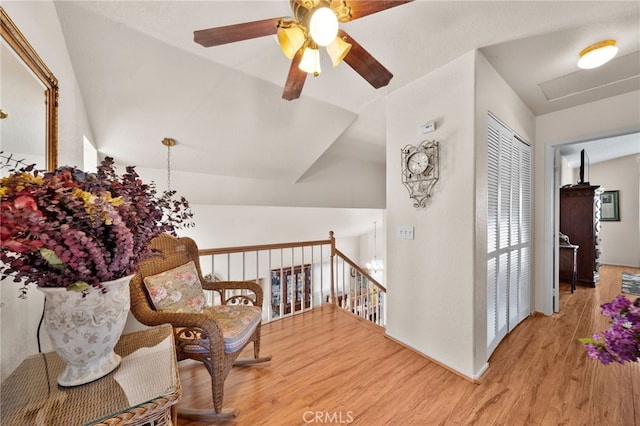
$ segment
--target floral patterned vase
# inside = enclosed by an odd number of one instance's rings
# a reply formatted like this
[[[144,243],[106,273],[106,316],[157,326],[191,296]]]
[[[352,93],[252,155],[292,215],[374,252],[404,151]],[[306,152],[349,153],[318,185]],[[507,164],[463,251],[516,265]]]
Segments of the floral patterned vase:
[[[114,370],[120,363],[120,357],[113,350],[123,330],[130,307],[129,284],[133,274],[119,279],[102,283],[108,292],[104,293],[92,287],[84,298],[81,292],[68,291],[64,288],[38,287],[45,295],[44,325],[55,351],[66,363],[65,368],[56,380],[60,386],[78,386],[99,379]]]

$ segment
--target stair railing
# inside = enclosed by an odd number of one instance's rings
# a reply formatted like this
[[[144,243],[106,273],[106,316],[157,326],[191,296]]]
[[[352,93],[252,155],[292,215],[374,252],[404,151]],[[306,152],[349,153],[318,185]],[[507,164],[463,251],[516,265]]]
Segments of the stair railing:
[[[268,322],[307,311],[324,303],[333,303],[341,308],[381,326],[385,326],[385,288],[347,256],[336,248],[334,233],[330,231],[328,240],[320,240],[232,247],[200,249],[201,267],[206,279],[211,280],[236,281],[255,281],[262,285],[264,292],[263,321]],[[207,295],[209,304],[219,303],[220,295],[213,293]],[[226,298],[233,296],[238,290],[227,290]]]
[[[336,248],[334,252],[335,261],[332,263],[336,266],[335,270],[338,276],[342,276],[342,279],[337,280],[335,299],[334,303],[358,316],[383,327],[386,326],[386,311],[385,306],[386,288],[370,275],[367,270],[362,268],[356,264],[349,258]]]

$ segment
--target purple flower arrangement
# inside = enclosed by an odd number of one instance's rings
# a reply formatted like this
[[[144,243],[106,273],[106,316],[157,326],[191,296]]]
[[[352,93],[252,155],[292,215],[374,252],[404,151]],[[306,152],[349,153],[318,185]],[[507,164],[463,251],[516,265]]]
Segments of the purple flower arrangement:
[[[154,184],[144,184],[131,165],[121,176],[116,173],[113,159],[107,156],[99,166],[96,173],[87,173],[74,167],[61,167],[51,172],[44,172],[2,154],[0,168],[9,169],[10,174],[0,180],[0,271],[2,278],[13,277],[13,281],[21,283],[20,295],[25,298],[29,283],[44,287],[65,287],[69,290],[85,291],[92,286],[107,292],[101,282],[117,279],[134,273],[138,262],[151,255],[148,245],[153,238],[164,232],[175,234],[176,229],[192,226],[192,213],[185,198],[174,199],[175,190],[158,194]]]
[[[605,365],[614,361],[619,363],[640,361],[640,296],[633,301],[623,295],[619,295],[612,302],[601,305],[602,314],[613,320],[611,326],[601,334],[594,333],[591,338],[585,338],[579,339],[585,346],[589,358],[598,360]]]

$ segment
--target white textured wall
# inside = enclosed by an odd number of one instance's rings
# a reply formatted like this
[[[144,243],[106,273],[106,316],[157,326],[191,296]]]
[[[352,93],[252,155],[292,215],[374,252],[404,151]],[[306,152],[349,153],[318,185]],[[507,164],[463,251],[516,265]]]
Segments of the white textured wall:
[[[578,169],[573,168],[569,166],[568,161],[565,157],[560,157],[561,159],[560,171],[559,178],[559,182],[558,186],[561,187],[565,185],[571,184],[575,184],[578,180],[578,173],[579,175]]]
[[[171,187],[196,204],[239,205],[287,206],[298,207],[309,206],[334,208],[344,206],[381,209],[385,207],[384,190],[384,165],[371,162],[360,162],[337,158],[332,166],[323,163],[327,161],[324,157],[319,160],[323,165],[316,164],[312,168],[316,174],[304,177],[296,183],[215,175],[202,175],[195,173],[176,171],[171,172]],[[137,168],[137,172],[146,179],[155,181],[162,190],[166,187],[166,170]],[[179,145],[172,149],[179,150]]]
[[[277,243],[297,241],[323,240],[329,238],[329,231],[334,231],[337,247],[358,262],[360,248],[359,238],[371,230],[374,220],[382,221],[382,209],[345,209],[323,208],[251,206],[192,205],[196,227],[180,230],[179,234],[194,238],[200,247],[207,248]]]
[[[387,185],[387,231],[388,335],[469,377],[477,378],[487,366],[486,347],[486,165],[487,115],[492,112],[523,137],[530,140],[534,138],[534,116],[479,52],[471,52],[388,96]],[[437,139],[440,143],[440,180],[434,188],[433,198],[425,209],[414,209],[400,178],[400,149],[409,143],[415,145],[424,139]],[[399,225],[415,226],[415,240],[400,240],[395,236]],[[423,137],[419,131],[419,125],[432,120],[436,121],[438,130]]]
[[[442,67],[389,95],[387,111],[387,243],[388,321],[387,332],[389,336],[470,377],[475,373],[473,365],[474,259],[474,71],[474,54],[470,53]],[[427,138],[440,141],[440,179],[434,187],[432,198],[425,209],[416,209],[401,181],[401,149],[408,144],[416,145]],[[414,225],[415,240],[397,239],[399,225]],[[420,134],[420,125],[433,120],[437,122],[437,131],[427,135]]]
[[[619,190],[619,209],[620,221],[601,221],[602,252],[599,263],[626,266],[640,267],[640,202],[639,198],[640,190],[640,155],[631,155],[617,159],[591,165],[589,169],[589,178],[592,184],[600,185],[603,190]]]

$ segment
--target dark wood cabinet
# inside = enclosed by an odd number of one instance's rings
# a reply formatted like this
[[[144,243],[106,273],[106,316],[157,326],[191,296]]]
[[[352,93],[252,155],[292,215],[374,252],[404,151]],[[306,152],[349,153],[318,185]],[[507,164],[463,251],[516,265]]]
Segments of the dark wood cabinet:
[[[272,317],[276,318],[293,312],[301,312],[304,306],[305,309],[310,308],[311,304],[311,265],[307,264],[290,267],[286,267],[279,269],[275,269],[271,271],[271,295]]]
[[[600,218],[601,202],[600,197],[601,191],[599,186],[589,185],[577,185],[560,188],[560,232],[568,236],[572,244],[579,246],[577,253],[577,275],[576,280],[579,285],[595,287],[599,279],[600,237]]]

